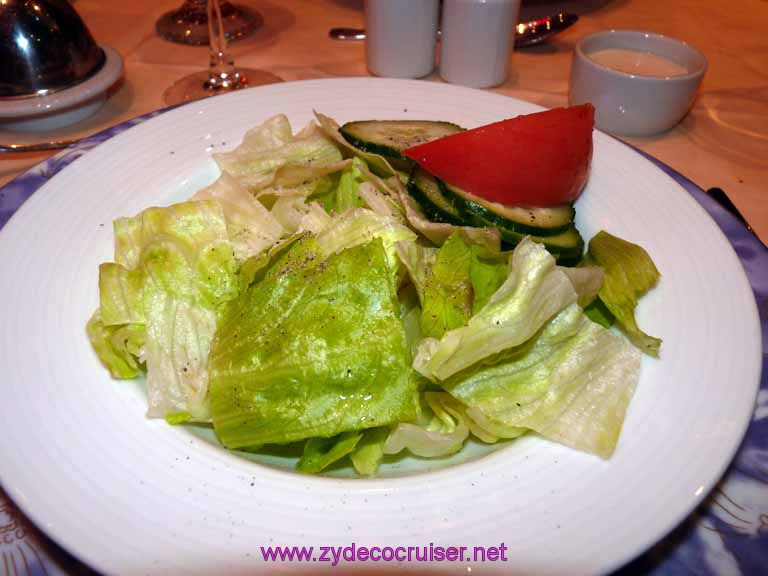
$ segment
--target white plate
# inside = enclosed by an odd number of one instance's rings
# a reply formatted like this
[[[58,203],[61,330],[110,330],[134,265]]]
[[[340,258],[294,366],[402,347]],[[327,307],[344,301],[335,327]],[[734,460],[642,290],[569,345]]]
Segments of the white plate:
[[[4,489],[41,528],[80,558],[100,570],[125,574],[167,573],[206,574],[276,568],[261,559],[261,546],[419,546],[507,546],[507,562],[485,563],[482,570],[501,573],[595,573],[614,569],[662,537],[706,495],[731,459],[748,422],[760,376],[760,332],[753,295],[730,244],[700,206],[665,174],[615,139],[597,133],[592,177],[578,205],[578,225],[587,238],[602,228],[646,246],[664,276],[660,284],[641,304],[639,325],[664,339],[661,361],[644,360],[642,375],[616,454],[609,462],[534,438],[525,438],[484,458],[426,474],[368,480],[305,477],[238,458],[177,427],[144,419],[145,399],[139,383],[111,381],[91,350],[83,328],[97,301],[97,265],[112,255],[112,219],[184,198],[217,175],[210,151],[234,147],[246,129],[274,114],[286,112],[298,128],[310,120],[313,107],[342,121],[366,118],[435,118],[472,126],[536,110],[536,106],[498,95],[430,82],[371,79],[337,79],[272,85],[192,104],[161,115],[110,140],[70,165],[33,195],[0,234],[0,364],[3,368],[0,414],[0,473]],[[386,568],[387,564],[370,562],[350,567]],[[465,573],[468,563],[442,566]]]

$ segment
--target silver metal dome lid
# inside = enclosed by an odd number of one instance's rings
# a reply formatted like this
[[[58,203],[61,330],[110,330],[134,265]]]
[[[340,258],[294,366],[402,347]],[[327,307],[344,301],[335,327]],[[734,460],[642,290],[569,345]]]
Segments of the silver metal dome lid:
[[[43,95],[78,84],[95,74],[104,64],[105,55],[96,43],[79,15],[67,0],[0,0],[0,98],[19,98]]]

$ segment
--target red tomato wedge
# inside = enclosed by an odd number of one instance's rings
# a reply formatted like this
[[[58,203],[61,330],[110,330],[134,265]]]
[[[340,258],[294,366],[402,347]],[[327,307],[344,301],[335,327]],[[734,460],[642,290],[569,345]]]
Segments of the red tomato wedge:
[[[579,195],[588,179],[593,148],[592,135],[594,120],[594,107],[590,104],[561,108],[517,117],[448,136],[407,149],[403,153],[432,174],[448,183],[480,197],[507,205],[549,206],[573,202]]]

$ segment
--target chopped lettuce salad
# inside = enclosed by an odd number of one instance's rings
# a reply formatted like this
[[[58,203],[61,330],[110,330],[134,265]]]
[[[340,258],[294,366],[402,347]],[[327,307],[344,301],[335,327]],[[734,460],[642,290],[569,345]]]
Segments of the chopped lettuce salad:
[[[344,141],[335,122],[324,115],[297,134],[282,114],[249,131],[238,149],[213,156],[221,169],[220,178],[187,201],[114,221],[115,260],[99,266],[99,306],[87,324],[87,334],[100,360],[115,379],[130,379],[146,374],[149,418],[164,418],[171,424],[210,425],[225,448],[252,452],[300,443],[304,450],[296,469],[317,474],[332,465],[351,464],[360,475],[374,475],[385,457],[407,452],[420,458],[440,458],[459,452],[470,437],[487,444],[531,433],[607,459],[615,451],[628,405],[639,379],[641,353],[658,356],[661,342],[639,329],[634,315],[638,299],[656,283],[660,274],[643,248],[603,232],[595,236],[578,267],[561,267],[543,244],[525,236],[515,247],[502,244],[497,229],[430,221],[402,185],[405,179],[382,155],[359,151]]]

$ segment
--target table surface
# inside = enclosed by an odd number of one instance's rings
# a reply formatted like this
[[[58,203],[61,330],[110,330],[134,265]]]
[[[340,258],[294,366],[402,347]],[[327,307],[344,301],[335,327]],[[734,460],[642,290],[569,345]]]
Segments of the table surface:
[[[709,67],[693,109],[677,127],[658,136],[624,139],[681,172],[703,188],[719,187],[724,189],[764,242],[768,241],[768,207],[765,178],[768,171],[768,33],[768,3],[764,0],[742,0],[733,3],[716,0],[583,0],[566,2],[523,0],[521,20],[565,10],[579,14],[580,22],[548,43],[511,54],[512,72],[506,83],[492,90],[549,107],[566,105],[572,48],[580,38],[597,30],[612,28],[647,29],[680,38],[699,48],[709,60]],[[75,4],[97,41],[117,49],[125,60],[125,76],[100,113],[74,127],[41,134],[18,134],[0,130],[0,143],[83,136],[163,106],[162,92],[178,78],[207,66],[208,48],[172,44],[157,37],[153,24],[162,13],[180,4],[180,0],[149,1],[77,0]],[[265,24],[253,35],[230,45],[237,64],[271,71],[286,80],[367,75],[363,42],[341,42],[328,39],[327,30],[333,26],[364,26],[363,0],[242,0],[261,11]],[[0,156],[0,186],[47,157],[51,153],[29,153]],[[426,81],[441,81],[435,72]]]

